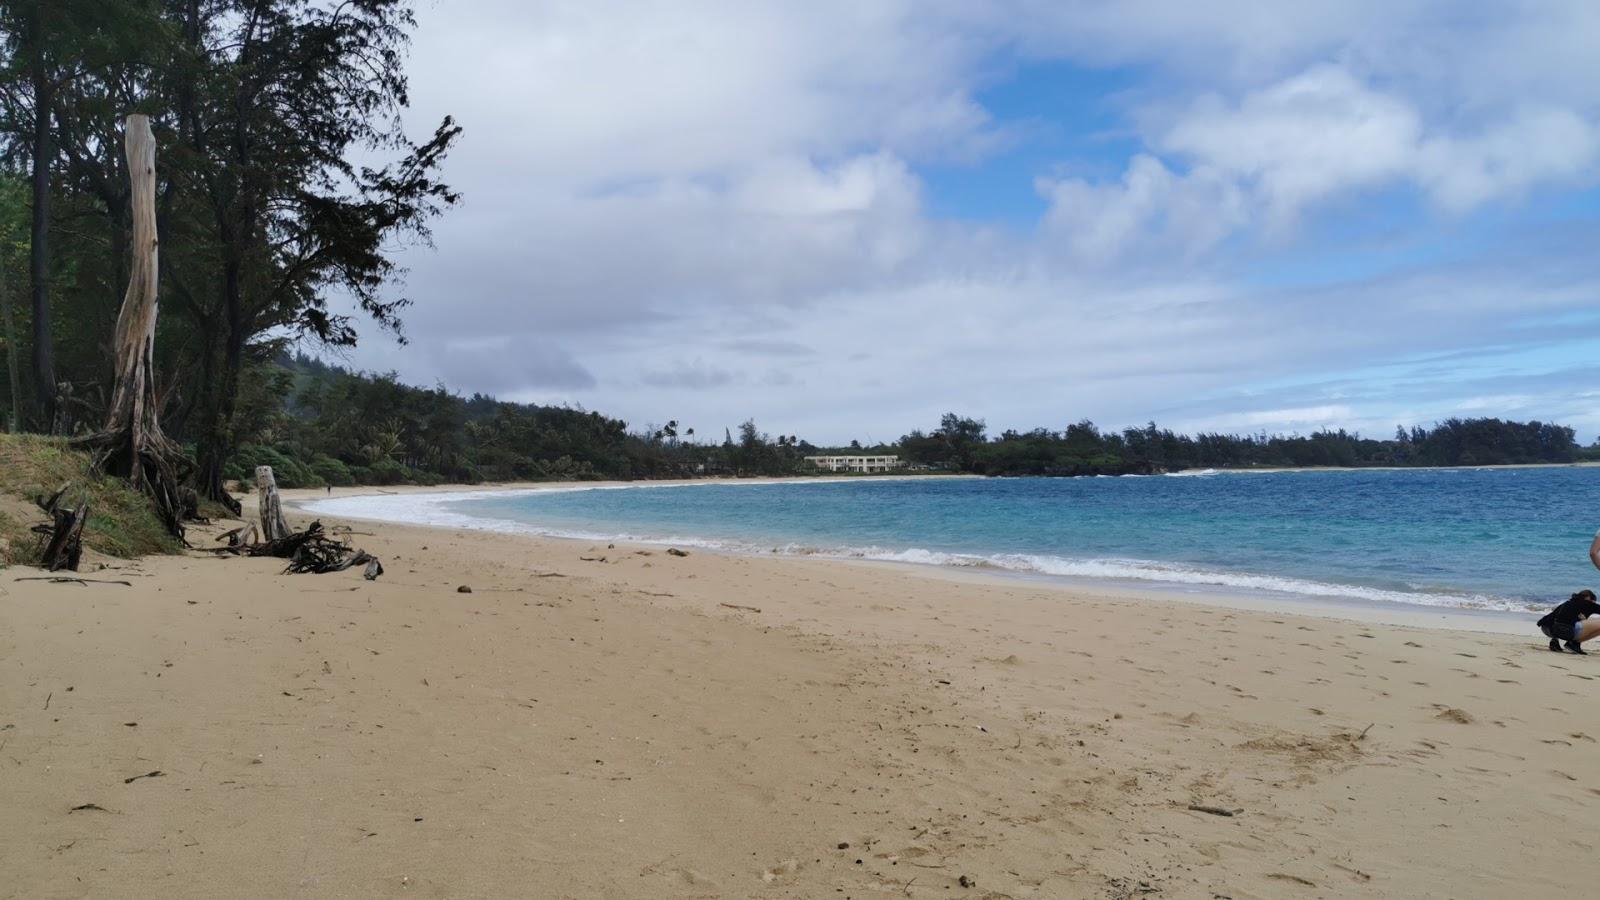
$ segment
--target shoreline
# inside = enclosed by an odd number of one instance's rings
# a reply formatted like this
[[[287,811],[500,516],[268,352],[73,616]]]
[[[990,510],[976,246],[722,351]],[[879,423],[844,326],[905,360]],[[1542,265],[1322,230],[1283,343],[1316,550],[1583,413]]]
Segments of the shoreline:
[[[923,577],[997,586],[1019,583],[1057,591],[1066,596],[1083,593],[1192,606],[1301,615],[1363,623],[1514,635],[1532,633],[1535,616],[1529,611],[1435,605],[1350,596],[1324,595],[1271,589],[1151,579],[1050,574],[979,565],[970,566],[855,557],[824,553],[778,553],[728,547],[725,543],[688,536],[674,540],[611,535],[578,535],[543,532],[534,528],[492,527],[465,516],[432,522],[335,511],[324,513],[309,508],[320,500],[386,495],[440,495],[456,498],[534,492],[740,484],[806,484],[814,481],[771,478],[713,482],[704,480],[649,482],[535,482],[492,486],[440,486],[400,491],[348,488],[331,496],[315,489],[288,489],[281,491],[285,505],[305,513],[406,527],[447,529],[458,528],[519,538],[592,544],[599,540],[636,549],[657,549],[676,542],[699,551],[749,559],[787,559],[885,568]]]

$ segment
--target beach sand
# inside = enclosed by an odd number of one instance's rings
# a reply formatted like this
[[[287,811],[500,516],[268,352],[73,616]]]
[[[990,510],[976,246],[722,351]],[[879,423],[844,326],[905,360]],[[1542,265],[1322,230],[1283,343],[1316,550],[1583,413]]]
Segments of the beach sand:
[[[1590,712],[1600,660],[1549,653],[1532,632],[1498,634],[1204,605],[1159,596],[816,559],[746,557],[355,522],[353,542],[382,557],[387,574],[281,575],[281,561],[191,556],[108,563],[86,577],[128,580],[133,586],[16,582],[30,570],[6,569],[0,585],[0,897],[1073,898],[1556,897],[1585,893],[1590,837],[1600,831],[1600,789],[1590,786],[1600,727]]]

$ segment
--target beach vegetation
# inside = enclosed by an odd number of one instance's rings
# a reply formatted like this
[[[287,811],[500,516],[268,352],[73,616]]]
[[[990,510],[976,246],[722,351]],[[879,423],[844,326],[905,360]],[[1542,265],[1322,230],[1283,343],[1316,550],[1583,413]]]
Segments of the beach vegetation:
[[[48,520],[35,504],[35,498],[48,496],[66,485],[69,492],[63,501],[74,506],[86,499],[91,511],[82,535],[86,547],[111,556],[127,558],[150,553],[171,553],[179,550],[179,542],[169,534],[148,497],[130,487],[124,480],[93,473],[89,454],[71,449],[64,439],[34,435],[0,435],[0,559],[10,564],[36,561],[41,537],[29,531],[32,525]]]
[[[1234,435],[1217,433],[1179,434],[1151,423],[1117,432],[1103,432],[1091,422],[1081,420],[1059,432],[1041,428],[1024,433],[1008,430],[992,441],[985,441],[969,419],[946,414],[938,430],[926,434],[915,431],[900,440],[900,449],[911,462],[943,469],[991,475],[1124,475],[1211,468],[1470,466],[1574,463],[1582,456],[1572,428],[1551,423],[1506,421],[1498,418],[1449,419],[1430,427],[1399,428],[1394,439],[1372,439],[1341,429],[1322,429],[1306,435]]]

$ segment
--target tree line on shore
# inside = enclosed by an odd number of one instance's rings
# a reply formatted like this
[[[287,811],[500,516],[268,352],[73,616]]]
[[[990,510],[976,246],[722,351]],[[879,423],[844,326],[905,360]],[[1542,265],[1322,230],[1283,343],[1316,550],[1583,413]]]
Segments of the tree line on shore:
[[[822,447],[795,436],[765,434],[753,420],[703,436],[675,421],[632,428],[622,420],[582,409],[513,403],[478,394],[463,397],[442,386],[427,388],[406,385],[393,374],[355,373],[301,354],[284,353],[250,368],[240,406],[240,449],[228,466],[228,476],[246,480],[255,465],[271,464],[283,486],[467,483],[487,481],[629,479],[818,475],[804,457],[823,454],[895,454],[917,471],[1010,476],[1055,476],[1145,474],[1195,468],[1484,465],[1575,462],[1584,456],[1570,428],[1538,422],[1522,423],[1492,419],[1448,420],[1429,428],[1398,429],[1392,440],[1374,440],[1337,429],[1300,436],[1183,435],[1152,425],[1108,433],[1084,421],[1057,432],[1043,429],[990,436],[983,421],[948,413],[933,431],[915,431],[890,444]]]
[[[1335,467],[1424,467],[1570,463],[1598,455],[1595,448],[1580,448],[1570,427],[1542,422],[1512,422],[1496,418],[1448,419],[1431,427],[1397,428],[1393,439],[1369,439],[1343,429],[1322,429],[1307,435],[1237,435],[1218,433],[1178,434],[1153,424],[1104,433],[1090,421],[1080,421],[1059,432],[1043,428],[1023,433],[1009,430],[989,440],[984,422],[948,413],[932,433],[914,432],[901,439],[898,450],[912,463],[986,475],[1103,475],[1140,474],[1207,468]]]
[[[581,408],[514,403],[479,394],[463,397],[440,385],[428,389],[404,384],[393,374],[356,373],[301,354],[284,352],[248,368],[237,423],[240,446],[225,469],[227,477],[246,481],[256,465],[273,465],[280,486],[317,487],[325,485],[475,483],[488,481],[694,478],[704,476],[779,476],[800,474],[809,468],[802,457],[818,449],[792,436],[764,434],[749,420],[709,441],[674,420],[630,429],[625,421]]]

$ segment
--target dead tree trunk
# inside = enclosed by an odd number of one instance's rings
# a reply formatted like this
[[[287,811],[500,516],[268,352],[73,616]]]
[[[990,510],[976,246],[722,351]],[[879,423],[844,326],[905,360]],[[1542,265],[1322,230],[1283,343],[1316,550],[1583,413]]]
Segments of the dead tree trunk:
[[[47,571],[59,571],[63,569],[77,571],[80,565],[82,532],[88,517],[89,504],[86,499],[78,507],[71,509],[57,509],[52,512],[53,521],[50,540],[42,557],[41,564]]]
[[[258,503],[263,541],[270,542],[289,536],[290,531],[284,519],[274,475],[271,467],[263,465],[256,468],[255,476],[258,493]]]
[[[60,505],[71,485],[63,485],[56,493],[47,498],[43,496],[36,498],[37,505],[51,518],[51,523],[34,526],[33,531],[48,538],[41,556],[40,565],[48,571],[78,570],[82,551],[81,543],[83,530],[89,516],[89,502],[85,497],[76,508],[67,508]]]
[[[97,468],[124,477],[151,497],[170,533],[183,537],[182,519],[193,512],[178,486],[193,467],[178,445],[162,432],[154,379],[153,348],[158,312],[158,243],[155,221],[155,142],[148,117],[136,114],[128,116],[125,125],[126,152],[132,187],[132,255],[129,283],[114,333],[115,383],[104,429],[77,442],[95,449]]]

